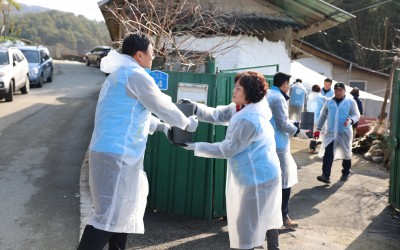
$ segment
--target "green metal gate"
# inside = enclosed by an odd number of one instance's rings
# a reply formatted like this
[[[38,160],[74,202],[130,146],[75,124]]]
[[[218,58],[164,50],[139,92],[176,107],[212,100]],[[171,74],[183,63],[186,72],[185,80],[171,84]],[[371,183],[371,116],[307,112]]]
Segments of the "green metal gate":
[[[226,160],[194,157],[193,152],[171,145],[162,133],[156,133],[150,137],[147,144],[144,162],[144,168],[147,174],[149,180],[150,190],[148,198],[147,208],[155,210],[165,211],[177,214],[210,219],[226,215],[225,192],[226,168],[227,164]],[[168,90],[162,91],[172,97],[173,102],[177,102],[178,83],[204,84],[208,84],[207,105],[213,107],[230,104],[236,73],[221,73],[215,74],[199,73],[177,72],[167,72],[169,75],[168,85]],[[194,141],[201,142],[217,142],[222,141],[225,137],[226,127],[222,126],[217,126],[206,123],[200,123],[198,128],[194,136]],[[266,78],[270,80],[271,76]]]
[[[400,95],[399,97],[400,89],[400,69],[396,69],[393,83],[394,85],[394,92],[392,96],[393,97],[391,101],[393,106],[393,112],[391,115],[392,119],[391,126],[391,137],[392,153],[390,171],[389,201],[390,204],[399,209],[400,209],[400,148],[398,144],[400,137],[400,130],[399,132],[400,124],[400,114],[399,116],[400,108]]]
[[[146,172],[148,176],[150,187],[150,192],[148,198],[148,208],[178,214],[210,219],[214,217],[225,215],[226,211],[225,202],[225,184],[226,160],[194,157],[193,152],[187,151],[172,145],[168,142],[164,135],[160,133],[156,133],[149,137],[144,162]],[[169,75],[169,86],[165,93],[172,97],[174,103],[176,102],[178,86],[178,82],[206,84],[208,85],[208,96],[207,105],[213,107],[230,103],[233,84],[235,74],[205,74],[181,72],[167,72]],[[221,126],[216,126],[204,123],[200,123],[195,135],[194,141],[212,142],[221,141],[225,135],[226,128]]]

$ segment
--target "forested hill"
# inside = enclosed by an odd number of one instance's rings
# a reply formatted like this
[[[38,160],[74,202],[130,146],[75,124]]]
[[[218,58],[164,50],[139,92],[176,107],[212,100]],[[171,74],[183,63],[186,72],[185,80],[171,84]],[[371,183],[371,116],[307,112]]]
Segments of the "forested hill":
[[[72,13],[63,12],[61,11],[51,10],[46,12],[36,13],[30,13],[21,15],[17,15],[12,18],[12,23],[11,27],[8,31],[7,36],[19,37],[30,41],[35,45],[39,44],[47,46],[60,53],[64,53],[84,55],[87,51],[91,50],[94,46],[101,45],[109,45],[111,41],[105,22],[92,21],[81,15],[77,16]]]

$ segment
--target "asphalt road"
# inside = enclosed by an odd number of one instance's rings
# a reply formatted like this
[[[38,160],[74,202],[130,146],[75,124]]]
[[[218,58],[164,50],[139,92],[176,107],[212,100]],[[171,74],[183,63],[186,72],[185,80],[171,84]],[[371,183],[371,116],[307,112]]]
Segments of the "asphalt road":
[[[0,99],[0,230],[0,249],[4,250],[13,249],[31,249],[50,250],[76,249],[79,237],[80,216],[79,191],[79,179],[82,162],[89,142],[93,124],[94,112],[99,90],[105,78],[104,74],[98,68],[88,67],[81,63],[73,62],[55,61],[56,68],[53,82],[44,84],[43,88],[32,88],[29,94],[23,95],[16,93],[13,102],[7,103]]]

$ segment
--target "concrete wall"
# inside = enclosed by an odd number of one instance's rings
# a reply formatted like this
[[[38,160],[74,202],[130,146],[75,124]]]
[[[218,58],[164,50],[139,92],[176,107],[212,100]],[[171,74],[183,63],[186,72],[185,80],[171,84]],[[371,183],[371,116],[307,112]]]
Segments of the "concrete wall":
[[[216,66],[218,71],[226,69],[261,66],[275,64],[279,64],[279,71],[290,73],[290,58],[284,41],[273,42],[265,40],[261,41],[255,37],[244,36],[242,37],[235,37],[228,39],[219,37],[211,38],[191,38],[183,37],[179,38],[182,42],[180,49],[186,50],[191,49],[197,51],[211,51],[211,55],[216,58]],[[253,69],[265,74],[272,74],[276,73],[276,68],[260,68],[258,69]],[[219,49],[212,49],[219,44]]]
[[[333,71],[332,73],[333,67],[332,63],[329,62],[318,58],[317,57],[313,57],[311,58],[307,58],[297,59],[296,61],[300,63],[310,69],[311,69],[316,72],[327,77],[328,78],[332,78],[333,76]],[[322,83],[314,83],[317,84],[324,84]]]
[[[349,68],[342,67],[337,65],[333,65],[331,62],[321,59],[317,57],[313,56],[313,57],[304,58],[295,60],[310,69],[327,77],[331,78],[336,81],[346,83],[344,84],[349,85],[349,81],[365,81],[366,83],[364,91],[384,98],[385,91],[387,86],[388,78],[374,74],[352,67],[351,74],[349,74]],[[376,117],[380,114],[383,102],[380,101],[366,100],[361,99],[363,104],[364,112],[364,117]],[[323,87],[323,83],[316,83]]]
[[[333,74],[333,79],[337,81],[341,81],[348,85],[349,81],[365,81],[365,91],[372,94],[382,97],[384,97],[386,88],[387,86],[388,78],[383,77],[373,74],[361,70],[356,68],[352,68],[350,75],[348,71],[350,70],[338,67],[334,67]],[[366,100],[361,99],[364,109],[364,117],[376,117],[380,114],[383,102],[378,101]]]

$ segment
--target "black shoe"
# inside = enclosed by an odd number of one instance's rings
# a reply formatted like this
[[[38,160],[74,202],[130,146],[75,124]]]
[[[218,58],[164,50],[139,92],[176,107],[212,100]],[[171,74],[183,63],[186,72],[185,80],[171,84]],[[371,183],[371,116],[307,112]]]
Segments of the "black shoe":
[[[328,184],[329,183],[331,183],[330,178],[324,175],[320,175],[322,176],[317,176],[317,180]]]
[[[350,174],[342,174],[341,179],[340,177],[340,181],[346,182],[349,178],[350,176]]]

